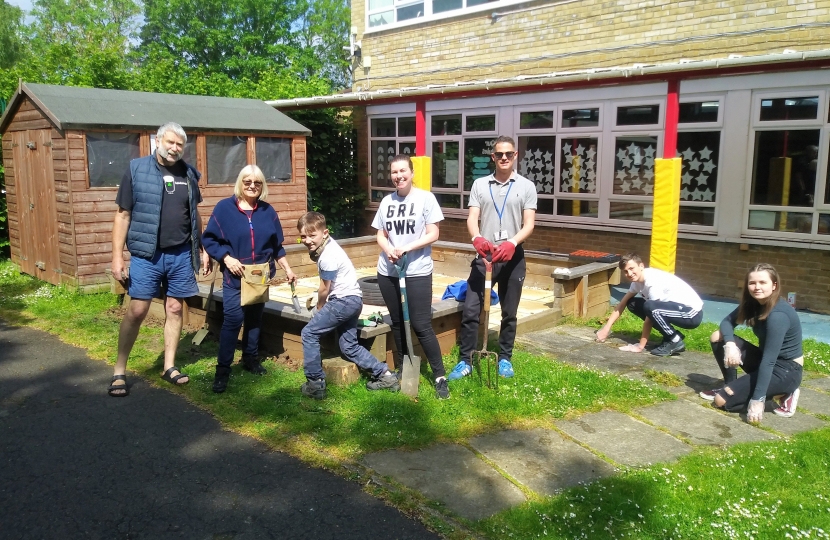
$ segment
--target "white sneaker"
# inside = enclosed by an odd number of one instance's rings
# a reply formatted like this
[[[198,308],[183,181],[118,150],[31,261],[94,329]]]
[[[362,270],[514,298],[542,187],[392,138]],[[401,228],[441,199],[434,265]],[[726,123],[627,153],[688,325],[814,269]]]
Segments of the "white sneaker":
[[[800,393],[800,388],[797,388],[794,392],[786,396],[778,402],[780,406],[773,411],[776,415],[789,418],[795,414],[798,400]]]

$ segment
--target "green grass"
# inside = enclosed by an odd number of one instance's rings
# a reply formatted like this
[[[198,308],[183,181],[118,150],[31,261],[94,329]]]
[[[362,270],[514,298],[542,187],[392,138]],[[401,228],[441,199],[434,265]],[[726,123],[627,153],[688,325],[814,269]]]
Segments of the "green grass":
[[[648,368],[644,370],[644,376],[655,383],[670,387],[681,387],[684,383],[683,379],[677,375],[669,372],[659,371]]]
[[[271,360],[265,362],[269,375],[256,378],[235,366],[228,391],[220,396],[210,391],[218,344],[212,336],[196,351],[190,347],[192,333],[181,336],[177,364],[192,378],[188,386],[178,389],[159,381],[162,362],[162,327],[152,323],[142,327],[128,369],[210,411],[228,428],[254,436],[313,465],[326,467],[364,484],[367,491],[420,518],[425,525],[449,538],[632,538],[788,538],[826,538],[830,525],[830,428],[780,441],[738,445],[726,449],[700,448],[676,463],[634,470],[547,498],[531,494],[528,503],[479,522],[441,519],[443,508],[404,488],[368,483],[356,467],[341,467],[358,460],[365,453],[394,448],[421,448],[437,442],[462,442],[475,434],[507,428],[550,427],[551,420],[606,408],[624,411],[675,397],[653,385],[621,378],[600,371],[571,367],[544,356],[517,351],[514,358],[522,370],[521,378],[501,382],[498,392],[481,387],[474,376],[452,383],[450,401],[436,400],[431,386],[423,378],[418,402],[389,392],[372,393],[363,389],[364,380],[344,388],[329,387],[329,399],[319,402],[300,397],[303,374]],[[90,357],[114,361],[119,322],[116,297],[108,294],[82,295],[20,275],[11,263],[0,260],[0,316],[9,321],[49,331],[69,343],[88,349]],[[830,372],[830,346],[805,342],[806,368],[825,373]],[[687,347],[708,352],[708,336],[716,327],[687,332]],[[626,314],[614,330],[635,339],[640,335],[640,321]],[[663,372],[653,372],[651,378],[663,385],[673,382]],[[456,361],[453,352],[443,359],[449,369]],[[598,328],[599,320],[588,323]]]
[[[830,432],[830,428],[796,435],[793,439],[770,442],[738,444],[725,449],[703,448],[671,465],[659,465],[633,470],[509,510],[475,524],[475,529],[483,536],[490,538],[610,539],[623,538],[662,540],[672,538],[694,539],[771,538],[830,538]]]
[[[830,375],[830,344],[817,341],[813,339],[804,339],[803,348],[805,362],[804,366],[806,370]],[[691,351],[704,352],[711,352],[710,339],[711,334],[718,329],[718,324],[705,322],[693,330],[684,330],[686,349]],[[639,339],[642,329],[643,321],[626,310],[614,325],[612,336],[620,337],[635,342]],[[567,318],[566,323],[584,325],[599,329],[606,321],[607,317],[584,320]],[[748,341],[757,345],[758,341],[750,328],[746,327],[737,327],[736,334]],[[650,340],[660,341],[661,337],[657,330],[652,330]]]
[[[513,427],[548,427],[553,419],[605,408],[627,411],[631,408],[674,398],[671,394],[652,385],[620,378],[594,369],[574,367],[553,361],[549,358],[517,350],[513,358],[522,368],[522,378],[501,381],[497,391],[482,386],[475,375],[453,383],[451,400],[438,400],[430,383],[423,376],[417,403],[402,394],[366,391],[364,379],[345,387],[329,386],[327,399],[319,402],[302,397],[298,389],[305,379],[302,370],[289,370],[284,364],[267,359],[264,364],[270,375],[256,378],[234,366],[228,391],[220,396],[211,392],[217,345],[214,337],[208,338],[197,351],[190,346],[192,333],[181,336],[176,363],[192,380],[183,388],[166,387],[203,406],[232,428],[258,437],[277,448],[319,463],[330,463],[334,460],[356,460],[366,453],[395,448],[421,448],[437,442],[460,442],[478,434]],[[111,294],[81,295],[19,275],[10,263],[0,263],[0,313],[5,318],[47,330],[60,336],[63,340],[87,349],[91,356],[114,362],[119,319],[113,308],[117,307],[116,298]],[[143,325],[127,366],[158,385],[162,362],[162,329],[160,324]],[[458,359],[456,350],[444,358],[449,371]]]

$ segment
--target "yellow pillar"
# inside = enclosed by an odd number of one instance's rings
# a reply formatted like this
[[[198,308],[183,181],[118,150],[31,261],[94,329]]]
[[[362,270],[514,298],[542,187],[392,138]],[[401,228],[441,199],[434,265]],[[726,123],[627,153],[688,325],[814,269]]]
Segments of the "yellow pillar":
[[[427,191],[431,191],[431,158],[427,156],[411,157],[414,166],[413,185],[418,188]]]
[[[651,247],[649,266],[673,273],[675,270],[679,213],[679,203],[682,165],[680,157],[667,159],[655,159],[654,197],[653,202]]]

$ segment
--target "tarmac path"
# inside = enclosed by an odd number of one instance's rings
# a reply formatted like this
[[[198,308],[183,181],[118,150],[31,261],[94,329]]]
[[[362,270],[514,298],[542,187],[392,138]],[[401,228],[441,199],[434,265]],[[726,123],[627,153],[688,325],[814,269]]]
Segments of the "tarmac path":
[[[89,359],[85,352],[41,331],[9,326],[0,320],[0,537],[12,539],[139,538],[165,539],[172,538],[231,540],[270,538],[356,539],[361,538],[418,539],[439,538],[416,521],[362,491],[359,485],[322,470],[312,468],[253,439],[223,430],[217,420],[179,396],[153,387],[138,377],[130,377],[133,391],[129,397],[114,399],[105,393],[113,369],[107,364]]]

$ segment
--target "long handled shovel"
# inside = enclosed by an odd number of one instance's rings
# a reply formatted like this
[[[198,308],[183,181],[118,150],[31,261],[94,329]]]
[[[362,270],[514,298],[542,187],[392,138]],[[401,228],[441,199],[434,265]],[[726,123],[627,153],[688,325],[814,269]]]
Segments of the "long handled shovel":
[[[205,314],[205,320],[201,329],[197,332],[192,341],[193,346],[199,347],[204,340],[209,334],[209,327],[208,320],[212,305],[215,280],[216,275],[212,276]]]
[[[474,352],[472,356],[473,364],[478,372],[480,384],[484,385],[482,373],[482,362],[486,363],[487,377],[486,387],[491,388],[498,389],[498,359],[496,353],[488,351],[489,321],[489,317],[491,305],[492,277],[492,262],[484,258],[483,261],[485,265],[485,285],[482,314],[480,321],[479,331],[481,338],[481,346],[480,350]]]
[[[403,322],[404,326],[408,354],[405,354],[403,360],[401,384],[401,391],[406,395],[415,398],[418,394],[418,390],[420,375],[420,365],[421,361],[420,357],[415,356],[412,340],[405,279],[407,262],[405,253],[395,266],[399,274],[399,279],[402,301]]]

